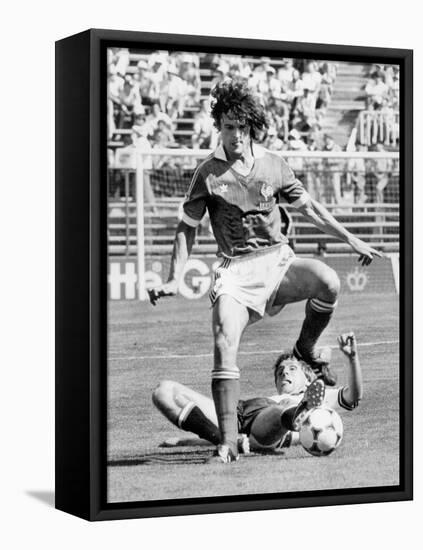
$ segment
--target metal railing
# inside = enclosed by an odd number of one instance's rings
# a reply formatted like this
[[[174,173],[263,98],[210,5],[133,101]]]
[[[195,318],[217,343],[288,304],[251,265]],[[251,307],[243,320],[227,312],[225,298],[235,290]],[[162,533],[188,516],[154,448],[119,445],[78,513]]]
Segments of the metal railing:
[[[397,252],[399,248],[399,204],[368,204],[342,206],[336,205],[327,205],[328,210],[333,212],[338,220],[348,230],[374,247],[385,252]],[[171,254],[174,236],[178,220],[178,211],[180,207],[180,200],[171,198],[145,204],[144,221],[144,239],[145,253],[151,255]],[[135,256],[137,252],[137,239],[136,206],[135,201],[127,200],[123,201],[110,201],[109,208],[109,255]],[[350,252],[350,248],[329,235],[321,233],[316,227],[304,220],[301,214],[288,205],[285,205],[292,219],[292,230],[289,236],[292,245],[297,252],[309,254],[340,252]],[[208,222],[206,219],[198,228],[196,243],[193,250],[193,254],[216,254],[217,247]]]
[[[281,154],[292,167],[313,198],[323,203],[347,229],[375,247],[388,252],[399,251],[399,210],[400,184],[398,167],[399,153],[302,152],[286,151]],[[182,202],[198,160],[205,157],[210,151],[176,150],[152,150],[146,156],[148,170],[141,154],[136,154],[136,168],[109,168],[108,173],[109,220],[108,227],[109,251],[111,255],[138,256],[141,260],[147,254],[170,254]],[[290,236],[292,244],[299,252],[311,253],[349,252],[348,246],[321,232],[302,218],[301,214],[287,205],[293,221],[293,229]],[[198,229],[194,253],[211,254],[216,253],[216,245],[206,217]]]
[[[357,126],[358,126],[358,137],[359,143],[369,146],[374,145],[379,143],[388,146],[394,146],[398,145],[399,139],[399,113],[397,111],[390,113],[375,111],[362,111],[359,115]]]

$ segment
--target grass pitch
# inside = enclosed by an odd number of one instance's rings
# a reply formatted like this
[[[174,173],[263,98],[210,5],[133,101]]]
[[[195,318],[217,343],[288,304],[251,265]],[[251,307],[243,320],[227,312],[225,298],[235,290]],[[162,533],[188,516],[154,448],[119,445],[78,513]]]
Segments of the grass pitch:
[[[211,310],[207,299],[189,301],[179,297],[162,300],[154,309],[149,303],[131,302],[109,302],[108,421],[108,502],[122,502],[290,492],[300,491],[397,485],[399,481],[399,301],[397,295],[377,295],[362,294],[341,296],[337,313],[319,343],[326,345],[336,345],[336,335],[353,329],[358,339],[364,382],[364,397],[358,409],[352,412],[343,411],[344,437],[340,447],[329,457],[315,458],[297,445],[277,454],[254,454],[242,457],[238,463],[230,465],[209,465],[205,463],[213,448],[198,447],[158,448],[159,443],[169,437],[186,434],[169,423],[152,405],[151,392],[161,379],[173,379],[210,396],[210,375],[212,364]],[[304,313],[304,303],[287,306],[277,317],[266,319],[247,329],[240,348],[241,394],[243,398],[275,394],[271,369],[279,350],[291,348],[299,332]],[[345,359],[339,351],[334,351],[332,363],[337,373],[340,385],[345,382]]]

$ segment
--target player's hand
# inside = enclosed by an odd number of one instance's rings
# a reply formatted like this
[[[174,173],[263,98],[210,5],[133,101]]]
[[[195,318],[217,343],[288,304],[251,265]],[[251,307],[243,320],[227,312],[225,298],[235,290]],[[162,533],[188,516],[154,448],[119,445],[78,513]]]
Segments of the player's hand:
[[[352,358],[356,356],[357,352],[357,343],[356,338],[353,332],[341,334],[338,338],[339,348],[347,357]]]
[[[177,288],[178,286],[176,281],[169,281],[169,282],[154,288],[147,290],[149,297],[150,301],[153,306],[155,306],[160,297],[173,296],[177,294]]]
[[[363,241],[355,237],[350,243],[350,245],[355,252],[359,255],[358,261],[364,266],[369,265],[372,261],[374,257],[384,257],[384,254],[378,251]]]

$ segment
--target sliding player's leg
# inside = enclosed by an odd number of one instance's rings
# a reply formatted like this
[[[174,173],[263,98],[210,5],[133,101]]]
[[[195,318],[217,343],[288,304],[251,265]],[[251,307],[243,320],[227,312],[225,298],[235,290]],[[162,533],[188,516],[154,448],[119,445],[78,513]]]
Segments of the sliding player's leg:
[[[271,405],[265,408],[258,413],[251,425],[250,432],[250,441],[252,441],[252,449],[271,449],[282,446],[283,441],[289,430],[282,423],[281,417],[286,408],[290,406],[294,408],[297,404],[297,400],[293,399],[291,403],[284,406],[276,405]]]
[[[275,405],[269,405],[260,410],[251,424],[249,431],[250,445],[253,450],[270,450],[279,448],[289,446],[298,440],[298,436],[292,431],[298,431],[301,424],[311,409],[321,406],[324,400],[325,394],[325,387],[322,380],[316,379],[308,385],[301,400],[296,395],[288,396]]]
[[[319,379],[315,379],[306,389],[300,403],[295,396],[285,398],[278,404],[268,406],[259,411],[251,425],[249,434],[251,447],[254,450],[266,450],[280,448],[285,446],[285,438],[290,435],[289,445],[292,444],[293,432],[299,430],[302,423],[308,414],[313,408],[321,406],[325,397],[325,387],[323,381]],[[296,436],[294,441],[298,441],[298,436]]]
[[[249,321],[249,313],[247,308],[228,295],[224,294],[219,296],[213,307],[214,363],[212,374],[212,391],[221,437],[221,444],[217,450],[217,457],[222,462],[231,462],[237,459],[237,436],[238,432],[237,419],[237,408],[240,392],[240,374],[237,364],[237,352],[242,334]]]
[[[339,279],[335,271],[319,260],[296,258],[289,267],[280,285],[274,302],[275,306],[303,300],[307,300],[305,317],[299,337],[294,348],[294,353],[311,365],[317,374],[321,375],[326,384],[335,385],[336,379],[329,369],[328,364],[330,358],[320,357],[316,347],[317,342],[320,336],[329,323],[336,308],[340,287]]]
[[[217,419],[213,400],[201,394],[182,384],[172,381],[166,380],[159,383],[152,395],[152,399],[154,404],[163,415],[176,426],[185,431],[191,432],[199,436],[200,438],[205,439],[216,445],[220,442],[220,437],[219,430],[217,426]]]

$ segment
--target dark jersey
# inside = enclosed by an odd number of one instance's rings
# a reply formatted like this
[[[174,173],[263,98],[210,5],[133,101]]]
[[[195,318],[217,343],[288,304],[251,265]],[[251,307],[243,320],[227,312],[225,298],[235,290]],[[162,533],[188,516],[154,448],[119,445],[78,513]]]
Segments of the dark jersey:
[[[259,249],[287,242],[287,238],[281,232],[281,219],[277,203],[280,196],[296,207],[306,203],[309,197],[302,184],[282,158],[258,146],[253,146],[254,166],[248,176],[243,176],[232,169],[226,158],[224,150],[221,146],[198,166],[193,177],[184,205],[183,221],[194,228],[199,224],[207,208],[218,247],[218,255],[233,257],[252,252]]]

